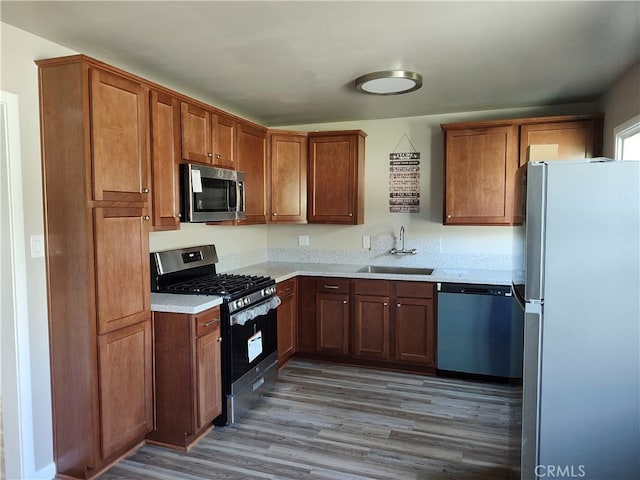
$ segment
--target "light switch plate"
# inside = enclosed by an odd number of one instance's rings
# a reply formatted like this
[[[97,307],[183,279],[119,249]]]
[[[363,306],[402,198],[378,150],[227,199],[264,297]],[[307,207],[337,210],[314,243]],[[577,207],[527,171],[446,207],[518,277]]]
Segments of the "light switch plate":
[[[366,235],[362,237],[362,247],[365,249],[370,249],[371,247],[371,241],[370,236]]]
[[[30,240],[31,258],[40,258],[44,257],[44,235],[31,235]]]
[[[310,243],[308,235],[299,235],[298,240],[298,245],[301,246],[309,246]]]

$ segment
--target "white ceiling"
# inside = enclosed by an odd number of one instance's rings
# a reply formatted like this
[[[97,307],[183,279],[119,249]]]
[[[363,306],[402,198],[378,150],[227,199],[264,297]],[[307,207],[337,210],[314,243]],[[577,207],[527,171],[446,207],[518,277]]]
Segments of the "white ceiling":
[[[640,57],[640,2],[582,1],[533,2],[327,1],[183,1],[102,2],[94,1],[0,1],[0,20],[72,49],[126,69],[268,126],[412,116],[511,107],[532,106],[595,100]],[[374,97],[355,92],[353,81],[365,73],[389,69],[415,70],[424,76],[424,85],[419,91],[399,96]]]

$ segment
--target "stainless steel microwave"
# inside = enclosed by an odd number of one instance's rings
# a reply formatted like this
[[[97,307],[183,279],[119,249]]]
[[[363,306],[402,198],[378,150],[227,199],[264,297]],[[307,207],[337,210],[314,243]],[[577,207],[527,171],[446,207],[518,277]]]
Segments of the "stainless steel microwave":
[[[182,222],[208,222],[243,219],[245,218],[245,190],[244,173],[239,171],[197,164],[180,164],[181,188],[181,200]]]

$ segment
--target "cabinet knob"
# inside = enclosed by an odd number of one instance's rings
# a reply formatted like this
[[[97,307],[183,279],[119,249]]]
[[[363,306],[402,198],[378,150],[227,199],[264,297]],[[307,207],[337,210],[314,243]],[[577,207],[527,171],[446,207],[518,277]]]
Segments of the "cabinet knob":
[[[145,221],[149,221],[150,220],[150,216],[148,215],[144,215],[143,218]]]
[[[216,152],[215,157],[217,159],[221,158],[221,156],[218,152],[217,154]]]
[[[213,155],[214,154],[210,153],[205,154],[208,156],[206,157],[213,157]]]
[[[453,216],[451,214],[447,214],[446,217],[448,219],[449,219]]]
[[[347,304],[347,300],[343,300],[343,304]]]
[[[388,306],[388,303],[386,302],[383,303],[384,306]]]
[[[400,303],[397,303],[396,307],[399,307],[397,308],[401,307],[401,304]]]
[[[278,213],[274,212],[273,211],[272,216],[277,216],[277,214]]]
[[[349,216],[351,217],[354,215],[351,213],[349,213]]]
[[[147,188],[142,188],[142,193],[149,193],[149,189]]]
[[[218,343],[221,343],[222,341],[222,337],[219,337],[216,339]]]
[[[177,218],[181,218],[181,213],[179,213],[174,216]]]

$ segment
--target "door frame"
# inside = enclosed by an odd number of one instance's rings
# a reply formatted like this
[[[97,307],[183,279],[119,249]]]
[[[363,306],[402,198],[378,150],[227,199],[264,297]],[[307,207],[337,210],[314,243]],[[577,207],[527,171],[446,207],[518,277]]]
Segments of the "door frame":
[[[31,361],[27,285],[26,242],[24,223],[22,171],[20,140],[18,95],[1,90],[0,95],[0,199],[1,208],[0,219],[2,233],[0,237],[0,252],[3,266],[0,281],[1,309],[0,338],[2,366],[2,375],[0,382],[2,405],[2,423],[4,442],[4,463],[6,478],[51,478],[55,473],[55,468],[51,469],[51,465],[40,471],[36,471],[34,444],[33,404],[31,376]]]

